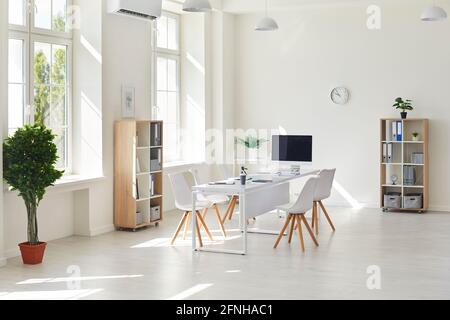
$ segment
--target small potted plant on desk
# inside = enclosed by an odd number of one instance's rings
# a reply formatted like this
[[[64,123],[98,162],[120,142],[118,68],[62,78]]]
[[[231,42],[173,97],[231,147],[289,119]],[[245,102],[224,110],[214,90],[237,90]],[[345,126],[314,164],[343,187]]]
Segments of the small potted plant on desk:
[[[398,110],[402,110],[401,114],[401,118],[404,119],[408,118],[407,117],[407,111],[411,111],[415,108],[412,107],[412,100],[406,99],[407,100],[402,100],[404,99],[400,97],[396,99],[394,105],[392,106]]]
[[[53,185],[57,179],[61,178],[64,172],[56,169],[55,164],[58,159],[57,152],[57,148],[54,142],[55,135],[43,125],[39,124],[31,125],[27,125],[17,130],[14,135],[6,139],[3,144],[3,172],[5,181],[10,185],[13,191],[18,191],[18,195],[23,199],[26,207],[28,220],[28,241],[19,245],[22,255],[23,263],[33,265],[42,263],[44,253],[47,243],[39,241],[38,233],[37,210],[39,205],[45,194],[47,188]]]

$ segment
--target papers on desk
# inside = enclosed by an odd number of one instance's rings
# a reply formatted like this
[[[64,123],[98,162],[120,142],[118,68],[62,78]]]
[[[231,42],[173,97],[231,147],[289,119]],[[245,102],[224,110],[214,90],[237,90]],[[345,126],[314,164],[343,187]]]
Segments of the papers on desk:
[[[213,182],[207,183],[210,185],[235,185],[235,182],[233,181],[219,181],[217,182]]]

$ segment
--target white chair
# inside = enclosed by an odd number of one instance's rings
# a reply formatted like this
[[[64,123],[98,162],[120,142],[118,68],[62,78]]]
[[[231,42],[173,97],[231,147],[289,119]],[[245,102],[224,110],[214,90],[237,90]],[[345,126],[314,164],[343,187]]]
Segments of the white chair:
[[[232,220],[233,215],[237,204],[239,199],[238,195],[233,195],[230,201],[224,216],[223,217],[222,221],[224,224],[227,218],[229,219],[227,220]],[[233,173],[233,168],[232,166],[223,164],[220,167],[221,172],[224,180],[231,179],[235,177]]]
[[[198,194],[198,200],[203,201],[210,202],[215,211],[216,217],[221,231],[223,236],[226,237],[226,233],[221,215],[218,205],[228,203],[230,199],[225,195],[220,194],[212,195],[208,195]],[[189,169],[194,179],[195,185],[200,185],[208,183],[201,179],[197,169]],[[208,212],[209,208],[205,208],[203,212],[203,218],[204,220]]]
[[[313,206],[312,215],[312,226],[317,236],[319,234],[318,225],[318,217],[319,213],[318,206],[319,204],[327,220],[333,231],[335,231],[335,227],[322,201],[330,197],[334,179],[335,175],[336,169],[331,169],[327,170],[323,170],[318,174],[319,178],[316,190],[314,194]]]
[[[315,189],[318,182],[318,177],[311,177],[305,184],[297,200],[294,204],[289,204],[278,207],[278,209],[286,212],[287,214],[286,222],[283,227],[275,243],[274,248],[276,248],[284,235],[285,232],[290,223],[291,223],[288,241],[289,245],[291,243],[293,234],[295,229],[297,229],[300,240],[302,252],[306,251],[305,250],[302,227],[302,221],[306,227],[309,234],[316,246],[319,246],[318,242],[314,235],[312,230],[305,217],[305,213],[309,211],[312,207],[314,196]]]
[[[192,195],[190,187],[189,187],[185,178],[184,173],[177,173],[173,174],[169,174],[169,178],[172,188],[175,200],[176,209],[183,211],[184,213],[181,220],[171,241],[171,245],[174,244],[183,225],[185,226],[185,233],[183,239],[186,239],[186,234],[189,227],[192,216]],[[198,221],[196,228],[196,232],[200,247],[203,246],[200,230],[200,226],[203,226],[210,240],[213,241],[213,238],[200,212],[213,205],[208,201],[196,201],[195,213]]]

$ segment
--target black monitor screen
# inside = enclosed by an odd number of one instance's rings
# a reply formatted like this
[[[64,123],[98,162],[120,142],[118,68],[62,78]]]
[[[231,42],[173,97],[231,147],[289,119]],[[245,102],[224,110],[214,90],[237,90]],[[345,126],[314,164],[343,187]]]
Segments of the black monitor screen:
[[[272,160],[276,161],[297,162],[312,162],[312,144],[313,136],[291,136],[287,135],[285,136],[273,136],[272,147]]]

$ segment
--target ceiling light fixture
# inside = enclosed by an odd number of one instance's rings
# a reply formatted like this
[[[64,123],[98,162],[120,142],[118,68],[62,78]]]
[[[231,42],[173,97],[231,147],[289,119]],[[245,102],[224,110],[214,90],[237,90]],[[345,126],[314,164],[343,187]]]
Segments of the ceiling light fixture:
[[[192,12],[208,12],[212,10],[211,4],[210,4],[209,0],[186,0],[183,5],[183,11]]]
[[[446,20],[447,18],[447,14],[445,10],[441,7],[434,5],[424,11],[424,12],[421,16],[421,20],[424,21],[430,22]]]
[[[261,19],[254,29],[257,31],[273,31],[278,30],[279,27],[276,21],[268,16],[268,0],[265,0],[265,17]]]

